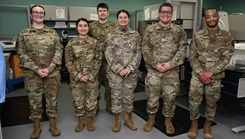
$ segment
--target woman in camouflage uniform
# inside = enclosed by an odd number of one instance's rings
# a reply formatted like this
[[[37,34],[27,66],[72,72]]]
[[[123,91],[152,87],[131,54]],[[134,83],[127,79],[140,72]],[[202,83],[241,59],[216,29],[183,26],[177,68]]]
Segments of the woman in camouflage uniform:
[[[75,114],[79,118],[79,122],[74,131],[78,132],[82,131],[85,124],[85,114],[87,118],[87,129],[90,131],[96,130],[92,120],[95,115],[96,111],[97,99],[99,92],[98,74],[101,64],[102,55],[100,47],[97,46],[97,40],[92,38],[87,35],[89,28],[89,24],[87,20],[83,18],[79,18],[76,23],[76,28],[79,34],[79,36],[70,40],[67,45],[65,49],[65,59],[66,65],[70,74],[70,85],[71,95],[73,99],[73,105],[75,109]]]
[[[40,120],[42,117],[43,108],[42,107],[42,98],[44,94],[46,101],[46,113],[49,118],[50,124],[49,130],[53,136],[58,136],[61,134],[55,123],[55,119],[57,116],[57,110],[58,108],[57,99],[60,86],[60,79],[61,81],[60,72],[62,55],[63,51],[63,47],[61,43],[60,44],[60,39],[56,31],[48,27],[44,24],[45,11],[43,6],[39,5],[35,5],[30,8],[30,12],[32,20],[32,26],[28,28],[22,30],[19,34],[17,41],[17,52],[19,56],[21,62],[23,66],[24,79],[25,85],[25,89],[27,90],[30,107],[30,119],[34,121],[34,130],[30,138],[35,139],[39,138],[41,131],[40,124]]]
[[[120,129],[120,113],[125,110],[125,122],[124,124],[128,126],[131,130],[137,130],[137,126],[133,122],[131,118],[132,113],[133,109],[133,96],[134,98],[133,92],[135,88],[137,83],[137,79],[138,67],[140,63],[141,57],[141,49],[140,45],[141,41],[141,38],[138,32],[133,30],[128,27],[129,19],[129,15],[128,11],[124,10],[120,10],[117,14],[117,18],[119,25],[114,31],[108,34],[108,44],[107,48],[105,52],[105,56],[108,63],[107,76],[111,90],[112,106],[112,110],[114,119],[112,129],[114,132],[118,132]]]

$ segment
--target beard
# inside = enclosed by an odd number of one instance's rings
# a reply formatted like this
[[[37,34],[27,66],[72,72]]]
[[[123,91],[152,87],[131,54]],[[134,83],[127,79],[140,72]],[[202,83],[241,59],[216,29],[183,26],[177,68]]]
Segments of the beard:
[[[213,28],[217,26],[218,25],[218,21],[216,21],[215,24],[211,25],[213,24],[207,23],[207,25],[209,28]]]

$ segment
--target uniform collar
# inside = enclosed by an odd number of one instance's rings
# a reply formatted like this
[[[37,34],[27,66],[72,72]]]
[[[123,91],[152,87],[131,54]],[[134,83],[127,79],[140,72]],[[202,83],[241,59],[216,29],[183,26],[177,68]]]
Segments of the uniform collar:
[[[218,26],[218,29],[216,33],[215,32],[215,36],[220,36],[221,34],[222,33],[220,28]],[[204,30],[204,34],[205,36],[209,36],[210,34],[208,29],[206,27]]]
[[[125,29],[125,31],[122,31],[119,26],[117,26],[115,32],[120,33],[124,33],[128,34],[133,33],[133,30],[127,26]]]
[[[48,28],[45,24],[44,27],[41,29],[35,29],[34,27],[30,27],[30,32],[36,32],[40,30],[42,30],[44,32],[48,32]]]
[[[165,27],[161,26],[160,21],[157,23],[157,25],[156,29],[159,29],[168,30],[173,28],[173,23],[172,23],[167,27]]]
[[[110,24],[108,20],[107,22],[103,24],[98,21],[96,22],[98,23],[96,23],[98,27],[106,27],[110,26]]]

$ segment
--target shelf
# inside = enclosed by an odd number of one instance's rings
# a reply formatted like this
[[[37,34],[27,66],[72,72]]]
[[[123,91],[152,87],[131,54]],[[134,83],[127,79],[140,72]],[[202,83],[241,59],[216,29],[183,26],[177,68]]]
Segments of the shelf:
[[[50,28],[57,29],[77,29],[74,27],[52,27]]]

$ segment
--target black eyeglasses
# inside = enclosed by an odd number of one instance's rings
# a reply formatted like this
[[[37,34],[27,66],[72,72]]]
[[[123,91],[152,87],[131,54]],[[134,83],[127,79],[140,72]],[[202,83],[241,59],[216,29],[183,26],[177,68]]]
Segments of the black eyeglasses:
[[[46,13],[44,12],[33,11],[32,13],[35,15],[39,15],[37,14],[43,15]]]
[[[161,14],[168,14],[166,15],[172,14],[172,11],[160,11]]]

